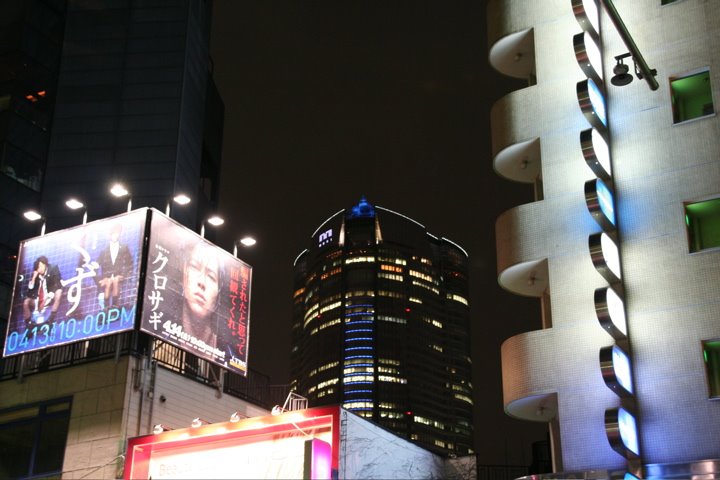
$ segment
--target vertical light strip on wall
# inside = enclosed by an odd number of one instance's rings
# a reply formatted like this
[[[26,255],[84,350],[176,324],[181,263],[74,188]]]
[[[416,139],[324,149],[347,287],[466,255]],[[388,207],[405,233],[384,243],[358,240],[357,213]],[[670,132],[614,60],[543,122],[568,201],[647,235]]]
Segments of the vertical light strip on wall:
[[[634,389],[632,381],[632,368],[623,299],[618,292],[623,292],[622,278],[613,181],[609,144],[608,125],[600,43],[599,10],[597,0],[571,0],[574,15],[583,32],[573,36],[573,46],[578,64],[587,78],[577,83],[576,91],[579,108],[592,128],[580,132],[580,148],[585,161],[597,178],[586,182],[584,188],[586,205],[589,212],[601,228],[602,232],[590,235],[588,243],[589,251],[593,265],[608,283],[608,287],[596,289],[594,295],[595,308],[599,323],[612,338],[625,344],[626,349],[617,344],[602,348],[599,353],[599,361],[602,377],[608,388],[619,396],[621,407],[606,409],[605,414],[605,432],[611,447],[628,460],[628,472],[635,474],[641,471],[640,454],[636,417],[628,407],[634,404]]]

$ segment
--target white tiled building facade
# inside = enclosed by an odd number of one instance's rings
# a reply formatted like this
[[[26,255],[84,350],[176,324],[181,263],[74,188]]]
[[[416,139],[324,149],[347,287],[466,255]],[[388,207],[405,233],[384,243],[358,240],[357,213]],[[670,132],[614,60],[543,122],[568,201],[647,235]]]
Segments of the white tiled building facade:
[[[535,189],[536,201],[507,210],[497,220],[498,280],[503,287],[518,294],[539,298],[545,328],[508,338],[502,348],[504,403],[508,415],[531,421],[549,422],[555,471],[628,471],[646,478],[688,478],[693,464],[711,478],[720,478],[720,399],[717,392],[720,331],[720,142],[720,122],[716,114],[720,100],[720,2],[713,0],[618,0],[613,4],[650,68],[656,69],[657,90],[637,77],[627,86],[615,86],[610,82],[617,57],[629,51],[608,13],[614,2],[571,0],[492,0],[488,2],[490,62],[500,73],[528,80],[527,86],[498,100],[492,110],[493,163],[498,174],[511,180],[525,182]],[[612,447],[614,410],[620,407],[635,416],[638,438],[635,455]],[[629,395],[610,388],[621,374],[618,363],[601,371],[600,350],[613,347],[629,354],[632,379]],[[597,43],[602,63],[594,62],[598,77],[580,65],[588,63],[577,35],[594,38],[595,28],[585,20],[595,7],[600,10]],[[604,299],[615,292],[623,303],[627,329],[623,334],[601,323],[621,322],[623,308],[608,312]],[[609,164],[602,170],[595,165],[603,150],[601,139],[591,140],[593,126],[609,147]],[[583,91],[589,77],[601,93],[594,103],[584,101]],[[607,274],[612,244],[617,246],[620,267],[615,274]],[[612,200],[593,194],[598,178],[608,187]],[[601,232],[612,242],[597,246],[591,245]],[[598,123],[603,96],[608,121]],[[633,57],[622,59],[633,75]],[[615,224],[602,221],[614,210]]]

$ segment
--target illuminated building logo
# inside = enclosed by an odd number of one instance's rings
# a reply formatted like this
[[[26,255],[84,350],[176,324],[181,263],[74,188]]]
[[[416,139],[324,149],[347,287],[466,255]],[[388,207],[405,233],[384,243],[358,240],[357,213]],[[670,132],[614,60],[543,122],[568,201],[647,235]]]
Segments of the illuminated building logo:
[[[318,247],[322,247],[328,244],[332,241],[333,236],[333,232],[332,229],[330,229],[320,234],[318,238]]]

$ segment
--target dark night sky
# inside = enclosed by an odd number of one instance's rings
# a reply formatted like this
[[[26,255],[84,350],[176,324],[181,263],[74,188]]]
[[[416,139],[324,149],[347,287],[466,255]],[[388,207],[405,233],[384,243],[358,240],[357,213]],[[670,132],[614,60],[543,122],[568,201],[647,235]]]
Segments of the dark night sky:
[[[530,442],[544,438],[544,428],[512,419],[503,414],[499,344],[510,335],[539,327],[539,302],[510,295],[497,287],[494,242],[494,221],[502,211],[532,199],[531,187],[504,181],[493,172],[489,135],[489,107],[512,82],[494,73],[487,63],[485,1],[302,2],[215,0],[211,44],[215,79],[226,107],[220,208],[227,219],[217,243],[231,249],[232,238],[251,232],[259,244],[238,254],[254,268],[250,344],[250,367],[270,376],[274,385],[288,382],[293,259],[305,248],[314,230],[331,214],[355,204],[363,194],[371,203],[398,211],[424,224],[431,233],[453,239],[469,252],[471,261],[471,300],[477,444],[480,463],[530,464]]]

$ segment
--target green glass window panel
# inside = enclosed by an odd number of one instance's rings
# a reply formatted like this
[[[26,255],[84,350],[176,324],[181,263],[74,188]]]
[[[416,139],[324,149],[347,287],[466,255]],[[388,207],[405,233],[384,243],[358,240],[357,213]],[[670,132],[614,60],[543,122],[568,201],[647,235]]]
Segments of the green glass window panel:
[[[714,107],[712,97],[709,71],[705,71],[699,73],[679,78],[670,79],[674,123],[678,123],[697,118],[714,114]]]
[[[711,248],[720,247],[720,198],[710,200],[685,204],[685,212],[690,252],[695,252]]]
[[[704,352],[703,351],[709,390],[709,396],[712,398],[720,398],[720,340],[706,341],[703,346]]]

